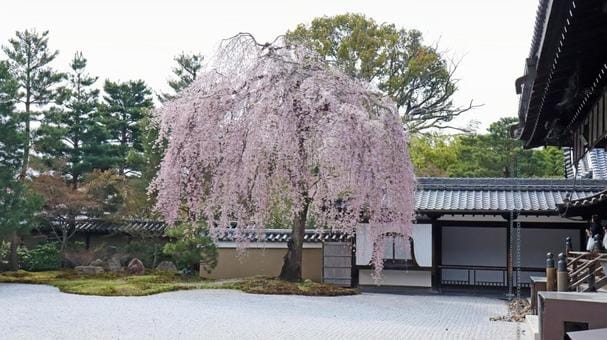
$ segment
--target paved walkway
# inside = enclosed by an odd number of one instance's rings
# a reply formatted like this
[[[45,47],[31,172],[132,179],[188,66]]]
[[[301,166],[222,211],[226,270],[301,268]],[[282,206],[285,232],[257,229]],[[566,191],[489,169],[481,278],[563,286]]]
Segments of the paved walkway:
[[[489,298],[439,295],[427,296],[372,294],[344,297],[313,297],[256,295],[226,290],[203,290],[174,292],[144,297],[99,297],[65,294],[50,286],[11,284],[0,284],[0,339],[299,339],[517,339],[517,323],[489,321],[489,317],[507,313],[504,301]],[[521,329],[525,329],[524,324],[519,324]]]

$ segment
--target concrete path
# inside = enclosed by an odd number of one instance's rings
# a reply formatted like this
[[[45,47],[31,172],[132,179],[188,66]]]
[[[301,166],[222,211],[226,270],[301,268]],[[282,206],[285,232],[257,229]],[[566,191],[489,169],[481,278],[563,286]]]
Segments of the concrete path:
[[[490,321],[489,317],[508,313],[505,302],[497,299],[477,297],[434,295],[430,296],[412,295],[365,294],[345,297],[315,297],[256,295],[226,290],[203,290],[174,292],[144,297],[100,297],[65,294],[50,286],[13,284],[0,284],[0,339],[270,339],[517,339],[517,329],[526,329],[524,324]]]

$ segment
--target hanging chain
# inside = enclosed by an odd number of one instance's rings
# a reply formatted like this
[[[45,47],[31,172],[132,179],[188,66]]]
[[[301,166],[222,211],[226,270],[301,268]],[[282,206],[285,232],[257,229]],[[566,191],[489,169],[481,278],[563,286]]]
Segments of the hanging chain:
[[[517,300],[521,300],[521,224],[517,216],[516,231],[516,260],[517,258],[516,265],[517,268],[516,273],[516,294]]]
[[[511,240],[509,246],[509,252],[508,263],[509,265],[507,269],[508,273],[509,273],[509,269],[513,262],[513,242],[512,244],[513,229],[514,211],[512,210],[510,211],[509,226],[508,232],[509,234],[509,239]],[[506,277],[509,278],[508,283],[507,281],[508,287],[508,300],[511,301],[513,296],[513,284],[511,275],[507,273]]]

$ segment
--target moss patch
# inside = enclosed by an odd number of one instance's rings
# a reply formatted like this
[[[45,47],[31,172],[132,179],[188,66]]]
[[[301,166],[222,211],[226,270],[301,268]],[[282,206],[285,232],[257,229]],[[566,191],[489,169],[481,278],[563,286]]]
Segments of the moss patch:
[[[59,271],[33,272],[20,271],[0,273],[0,282],[11,283],[46,284],[57,287],[60,291],[68,293],[87,295],[114,296],[141,296],[179,290],[198,289],[234,289],[249,293],[262,294],[274,294],[324,296],[353,295],[359,292],[354,289],[346,288],[325,284],[316,283],[309,281],[293,283],[265,277],[256,277],[232,280],[212,281],[196,277],[188,277],[152,272],[139,276],[132,276],[106,273],[98,275],[86,275],[70,271]]]

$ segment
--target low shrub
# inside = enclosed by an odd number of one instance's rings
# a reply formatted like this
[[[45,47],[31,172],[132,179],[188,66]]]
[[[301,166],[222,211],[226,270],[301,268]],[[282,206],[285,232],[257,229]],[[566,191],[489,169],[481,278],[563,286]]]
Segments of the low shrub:
[[[168,256],[163,253],[163,244],[155,240],[147,238],[142,238],[133,240],[124,248],[124,253],[128,254],[130,258],[136,258],[140,259],[147,268],[155,268],[157,264],[164,260],[169,260]]]
[[[0,240],[0,261],[6,260],[8,258],[10,251],[10,243],[2,240]]]
[[[59,269],[61,265],[61,258],[59,248],[56,243],[42,243],[32,249],[28,249],[25,247],[21,247],[18,249],[18,253],[20,260],[20,267],[29,271],[42,271]]]
[[[184,224],[168,229],[166,233],[170,240],[163,248],[163,253],[171,257],[179,269],[186,272],[191,271],[198,271],[198,269],[210,272],[214,269],[217,264],[217,249],[210,237],[206,236],[204,232],[205,230],[204,226],[200,224],[190,225]]]

